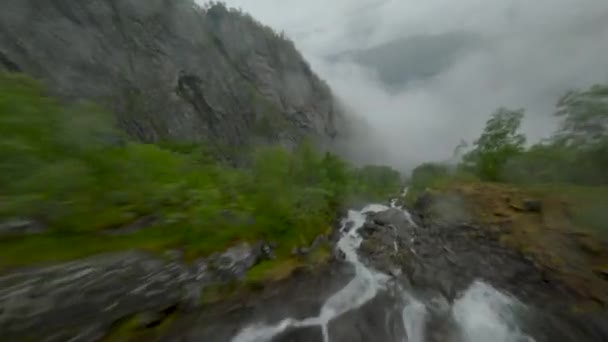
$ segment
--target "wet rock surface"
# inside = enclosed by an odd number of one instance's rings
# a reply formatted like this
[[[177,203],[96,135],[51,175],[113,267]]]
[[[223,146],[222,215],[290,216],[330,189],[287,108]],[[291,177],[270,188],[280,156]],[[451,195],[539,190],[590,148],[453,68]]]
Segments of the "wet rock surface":
[[[72,339],[92,341],[102,337],[110,331],[115,323],[132,316],[141,328],[159,325],[167,315],[167,311],[181,310],[185,312],[199,307],[200,295],[204,288],[211,284],[218,284],[242,279],[247,270],[266,257],[263,247],[267,245],[261,242],[253,245],[241,244],[207,259],[201,259],[188,266],[177,259],[170,260],[138,252],[128,252],[101,255],[82,260],[41,268],[14,272],[0,277],[0,331],[7,340],[24,339],[59,341]]]
[[[391,296],[386,293],[380,293],[373,299],[357,310],[350,311],[330,322],[328,329],[329,335],[333,341],[349,341],[356,342],[379,341],[400,341],[405,334],[401,314],[402,307],[401,303]]]
[[[317,269],[300,269],[286,279],[207,304],[201,304],[200,296],[205,287],[212,284],[228,284],[240,280],[253,265],[272,256],[273,243],[260,242],[256,244],[241,244],[186,266],[177,258],[160,259],[143,253],[118,253],[39,269],[17,272],[0,278],[0,330],[9,340],[28,338],[34,339],[94,341],[104,337],[117,321],[132,318],[141,329],[162,324],[169,312],[178,312],[171,324],[154,338],[164,341],[231,341],[244,329],[261,326],[279,330],[269,339],[273,342],[324,341],[321,325],[289,326],[281,330],[281,323],[287,319],[297,321],[318,317],[327,300],[343,289],[355,276],[355,268],[336,252],[333,261]],[[331,342],[374,341],[400,341],[413,331],[424,335],[424,342],[468,341],[466,335],[456,324],[467,324],[454,319],[459,310],[490,310],[466,306],[488,297],[490,307],[508,299],[518,312],[517,326],[537,341],[604,341],[608,335],[608,312],[602,303],[593,303],[532,257],[501,243],[501,236],[509,226],[485,226],[462,220],[463,215],[436,218],[417,211],[410,215],[397,207],[368,215],[357,230],[363,240],[357,251],[362,262],[388,279],[388,285],[360,307],[346,311],[327,322],[327,329]],[[489,284],[506,295],[494,293],[478,281]],[[343,233],[356,229],[353,225],[343,224]],[[269,341],[252,335],[248,341]],[[420,322],[423,330],[410,326]],[[451,199],[441,205],[458,203]]]
[[[302,319],[317,315],[326,299],[345,285],[353,276],[353,270],[342,262],[334,261],[316,270],[306,270],[297,272],[287,279],[267,286],[259,291],[203,307],[195,312],[182,316],[161,339],[165,341],[230,341],[242,329],[252,325],[275,324],[279,323],[288,317],[294,319]],[[275,336],[274,342],[301,341],[323,341],[318,332],[318,327],[291,328]]]
[[[274,338],[271,342],[300,342],[319,341],[323,341],[323,335],[321,327],[307,327],[305,328],[298,328],[290,329]]]
[[[372,268],[390,276],[392,284],[399,284],[398,288],[389,287],[359,308],[345,312],[329,322],[328,331],[331,342],[372,341],[402,341],[407,334],[405,326],[422,320],[422,329],[409,326],[412,341],[442,342],[447,341],[470,342],[470,330],[490,323],[477,320],[493,314],[490,310],[497,305],[507,305],[517,312],[517,317],[505,318],[514,329],[501,327],[496,338],[501,341],[527,341],[529,336],[538,341],[604,341],[608,335],[608,311],[602,305],[581,309],[588,301],[562,281],[552,270],[544,268],[532,258],[500,242],[501,227],[482,226],[462,220],[471,216],[459,214],[441,217],[437,219],[415,213],[411,216],[396,207],[370,215],[359,231],[364,240],[358,251],[362,260]],[[239,303],[233,302],[230,310],[222,314],[216,308],[208,308],[191,323],[182,327],[186,331],[190,325],[200,326],[186,334],[188,341],[205,340],[229,341],[244,328],[268,323],[267,328],[276,329],[286,318],[298,320],[315,316],[332,290],[327,288],[326,282],[345,285],[349,278],[349,272],[338,274],[329,271],[318,278],[307,276],[292,280],[265,292],[269,297],[262,296]],[[274,337],[271,341],[323,341],[318,326],[288,328]],[[181,340],[185,334],[167,334],[167,340]],[[442,203],[445,208],[461,202],[452,198]],[[419,302],[403,297],[403,293],[411,293]],[[249,341],[268,341],[249,334]],[[345,264],[338,258],[331,267]],[[494,289],[482,284],[490,284],[502,293],[496,293]],[[349,231],[353,226],[345,225],[342,230]],[[222,324],[222,329],[216,329],[216,324]],[[276,307],[281,302],[290,304]],[[225,332],[221,336],[216,333],[220,330]]]
[[[12,219],[0,223],[0,238],[8,238],[27,235],[38,234],[46,232],[46,227],[42,224],[33,220],[25,219]]]
[[[387,274],[392,274],[415,293],[421,290],[434,292],[430,298],[444,298],[449,302],[455,301],[475,280],[481,280],[513,296],[531,308],[525,319],[527,323],[526,328],[537,341],[600,341],[608,338],[608,308],[603,304],[597,305],[592,297],[586,297],[563,281],[558,272],[540,264],[532,257],[501,243],[502,230],[510,228],[506,226],[483,226],[462,220],[465,216],[428,216],[430,205],[435,203],[432,195],[423,196],[417,207],[423,215],[415,217],[419,224],[414,225],[393,209],[371,216],[363,228],[365,239],[359,251],[372,267]],[[540,212],[541,201],[534,201],[527,204],[525,211]],[[453,204],[453,199],[443,200],[440,205]],[[587,309],[581,309],[587,305],[592,305]],[[425,293],[419,293],[420,297],[424,297]],[[428,340],[434,340],[431,335]],[[443,341],[443,337],[436,340]]]
[[[241,279],[245,276],[246,272],[260,260],[263,254],[262,243],[253,246],[247,243],[242,243],[227,250],[221,253],[210,256],[209,261],[209,267],[217,273],[221,280],[225,281]]]
[[[322,235],[318,235],[313,241],[310,245],[311,246],[306,246],[294,247],[292,250],[292,255],[295,256],[305,256],[315,251],[324,244],[328,242],[328,238]]]
[[[192,276],[182,264],[164,262],[141,253],[121,253],[106,255],[45,268],[14,273],[0,278],[0,329],[4,338],[9,340],[27,338],[36,340],[44,337],[50,340],[59,340],[88,334],[90,330],[102,330],[109,327],[115,320],[137,312],[162,310],[170,306],[187,302],[189,298],[185,295],[185,285]]]

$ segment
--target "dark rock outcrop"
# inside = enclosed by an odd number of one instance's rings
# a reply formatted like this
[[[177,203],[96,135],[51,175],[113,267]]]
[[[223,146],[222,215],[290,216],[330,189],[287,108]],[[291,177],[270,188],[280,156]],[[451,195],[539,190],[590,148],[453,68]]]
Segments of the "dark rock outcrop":
[[[3,238],[43,233],[46,231],[46,227],[40,223],[33,220],[25,219],[12,219],[0,223],[0,238]]]
[[[0,330],[5,340],[29,340],[62,341],[70,340],[95,341],[106,335],[113,326],[126,319],[133,319],[137,327],[144,328],[159,325],[168,314],[178,309],[187,312],[199,306],[201,293],[206,286],[234,281],[242,278],[247,270],[266,257],[263,250],[264,244],[249,245],[244,243],[211,257],[207,260],[202,259],[189,266],[177,260],[169,260],[138,252],[129,252],[101,255],[82,260],[41,268],[16,272],[0,277]]]
[[[143,141],[151,142],[167,139],[187,141],[201,141],[220,146],[243,145],[253,142],[276,142],[289,146],[306,136],[314,136],[320,141],[335,136],[338,111],[329,88],[311,70],[291,41],[256,22],[248,16],[219,4],[203,10],[192,0],[88,0],[84,1],[62,0],[45,1],[29,0],[4,0],[0,13],[0,70],[20,71],[45,80],[55,94],[70,99],[87,99],[101,104],[116,113],[123,128],[131,135]]]
[[[208,265],[214,271],[220,280],[225,281],[242,280],[245,276],[247,271],[258,262],[262,260],[271,258],[272,252],[272,248],[264,242],[260,242],[254,245],[247,243],[243,243],[236,246],[232,247],[221,253],[217,253],[209,257]]]
[[[0,330],[6,340],[25,339],[40,340],[44,338],[51,341],[67,340],[74,338],[94,340],[100,337],[116,321],[138,312],[153,311],[160,311],[175,305],[190,305],[190,301],[194,300],[188,292],[187,285],[195,279],[188,268],[180,264],[156,259],[142,253],[131,252],[106,255],[40,269],[29,270],[0,277]]]
[[[597,341],[605,339],[608,334],[606,316],[608,310],[605,306],[592,304],[597,299],[584,297],[561,279],[558,273],[537,263],[534,259],[501,243],[500,227],[490,227],[464,222],[461,215],[455,220],[434,216],[426,219],[424,214],[420,225],[414,225],[400,216],[395,208],[369,216],[362,229],[363,241],[360,251],[364,259],[375,268],[398,279],[422,299],[427,291],[432,298],[444,298],[451,302],[460,296],[472,282],[481,280],[516,297],[531,308],[526,327],[538,341]],[[453,198],[441,199],[437,196],[428,196],[417,204],[422,213],[427,213],[438,205],[453,204]]]
[[[271,342],[302,342],[319,341],[323,340],[322,329],[318,326],[314,326],[316,327],[311,327],[290,329],[287,331],[275,337]]]
[[[291,254],[294,256],[305,256],[313,252],[323,245],[324,244],[328,242],[328,238],[326,236],[322,235],[318,235],[309,246],[304,246],[294,247]]]

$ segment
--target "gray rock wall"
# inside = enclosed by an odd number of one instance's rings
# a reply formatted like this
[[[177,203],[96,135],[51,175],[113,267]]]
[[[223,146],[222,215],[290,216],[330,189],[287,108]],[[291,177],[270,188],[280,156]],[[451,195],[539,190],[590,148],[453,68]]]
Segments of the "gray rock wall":
[[[190,265],[182,262],[177,258],[162,258],[142,252],[131,251],[103,254],[79,260],[43,267],[19,270],[6,274],[0,274],[0,334],[2,340],[13,341],[25,340],[40,341],[96,341],[107,335],[117,323],[137,316],[144,326],[147,321],[162,320],[162,314],[168,310],[178,310],[182,313],[199,308],[201,291],[211,284],[220,285],[243,279],[249,269],[272,253],[272,249],[264,248],[265,244],[261,242],[253,245],[244,243],[215,254],[206,259],[198,259]]]
[[[330,90],[313,72],[291,42],[237,11],[218,6],[203,10],[190,0],[4,0],[0,6],[0,70],[20,71],[45,80],[55,94],[72,99],[90,99],[107,107],[117,114],[120,124],[131,135],[143,141],[169,139],[187,141],[201,141],[223,146],[245,145],[254,142],[276,142],[290,146],[307,135],[325,141],[336,135],[335,119],[339,114]]]

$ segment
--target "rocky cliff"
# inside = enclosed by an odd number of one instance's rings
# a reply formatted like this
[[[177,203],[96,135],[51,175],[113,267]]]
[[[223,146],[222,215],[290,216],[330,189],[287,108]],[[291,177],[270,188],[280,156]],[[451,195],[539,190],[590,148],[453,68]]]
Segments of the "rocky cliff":
[[[217,5],[201,8],[192,0],[3,0],[0,15],[0,70],[23,72],[45,80],[56,95],[70,99],[87,99],[101,104],[116,113],[120,124],[130,135],[142,141],[153,142],[166,139],[209,143],[224,146],[244,145],[257,142],[272,142],[290,146],[307,135],[325,141],[336,135],[335,121],[338,114],[330,89],[311,70],[291,41],[236,10]]]

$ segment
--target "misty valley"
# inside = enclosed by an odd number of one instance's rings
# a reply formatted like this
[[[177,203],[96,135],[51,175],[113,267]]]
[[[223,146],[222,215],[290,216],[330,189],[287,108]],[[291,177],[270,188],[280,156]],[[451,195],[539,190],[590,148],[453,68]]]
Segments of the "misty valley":
[[[14,341],[407,342],[591,342],[608,340],[608,62],[608,4],[591,0],[562,0],[477,2],[341,0],[329,3],[318,0],[203,1],[195,0],[4,0],[0,6],[0,340]]]

